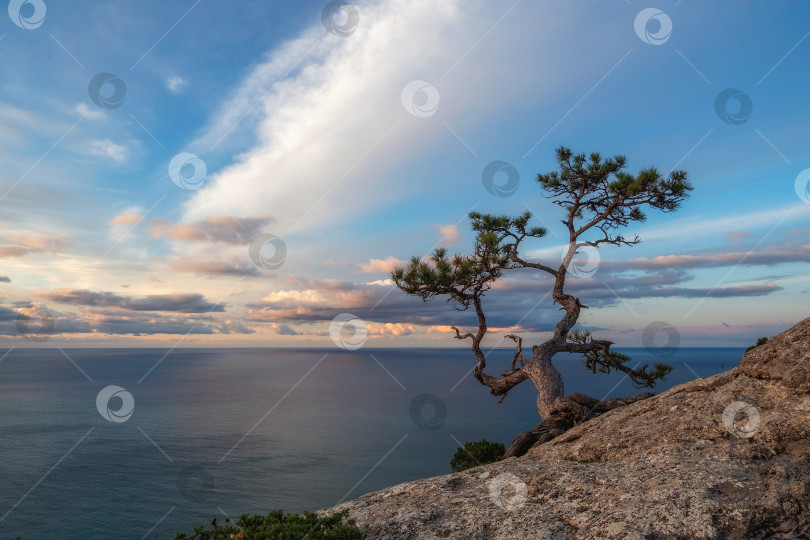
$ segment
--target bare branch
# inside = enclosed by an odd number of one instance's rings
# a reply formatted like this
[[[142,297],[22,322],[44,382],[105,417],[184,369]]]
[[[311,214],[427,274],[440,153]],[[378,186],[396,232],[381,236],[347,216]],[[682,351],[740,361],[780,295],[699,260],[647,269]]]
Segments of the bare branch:
[[[464,339],[468,338],[473,339],[476,337],[471,333],[468,333],[461,335],[459,329],[455,326],[451,326],[452,329],[455,330],[456,334],[455,338],[458,339]]]
[[[516,363],[519,359],[521,365],[525,366],[526,362],[523,356],[522,342],[522,338],[515,334],[509,334],[504,337],[511,339],[516,342],[517,348],[511,364],[511,371],[514,371]]]

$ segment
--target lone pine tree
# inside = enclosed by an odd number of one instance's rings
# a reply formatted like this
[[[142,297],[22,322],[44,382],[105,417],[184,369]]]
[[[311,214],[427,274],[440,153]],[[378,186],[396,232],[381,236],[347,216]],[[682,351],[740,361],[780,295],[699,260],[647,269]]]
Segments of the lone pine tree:
[[[601,400],[579,393],[565,394],[562,377],[551,361],[559,353],[576,353],[583,357],[585,366],[593,372],[607,373],[616,370],[623,372],[640,388],[651,387],[671,371],[671,367],[663,364],[633,368],[628,366],[629,356],[611,350],[612,341],[593,338],[590,333],[573,329],[584,307],[578,298],[565,291],[566,277],[577,250],[589,246],[596,248],[603,244],[632,246],[640,242],[640,238],[627,239],[619,233],[621,229],[646,219],[644,211],[648,207],[667,212],[676,211],[692,189],[685,172],[678,170],[663,176],[654,168],[643,169],[635,175],[626,172],[626,158],[620,155],[605,160],[598,153],[574,155],[569,148],[561,147],[555,152],[559,170],[537,176],[537,180],[549,199],[564,210],[563,223],[568,231],[568,246],[559,265],[525,259],[520,250],[525,239],[542,239],[548,231],[541,227],[530,227],[531,212],[515,217],[470,212],[472,229],[477,233],[472,254],[449,256],[445,248],[437,248],[428,262],[414,256],[407,265],[392,272],[392,278],[399,289],[426,301],[438,296],[445,297],[460,310],[474,309],[478,322],[477,331],[464,333],[454,326],[456,339],[469,340],[477,363],[473,371],[475,378],[502,401],[511,389],[529,379],[537,389],[537,408],[542,421],[535,429],[519,434],[506,450],[505,457],[521,455],[534,445],[550,440],[576,425],[606,411],[652,396],[649,392],[623,398]],[[514,334],[506,336],[516,342],[517,349],[509,369],[498,376],[485,373],[486,359],[480,345],[488,329],[482,300],[494,282],[508,272],[527,268],[546,273],[553,278],[552,299],[564,312],[549,340],[532,347],[531,358],[524,358],[522,338]]]

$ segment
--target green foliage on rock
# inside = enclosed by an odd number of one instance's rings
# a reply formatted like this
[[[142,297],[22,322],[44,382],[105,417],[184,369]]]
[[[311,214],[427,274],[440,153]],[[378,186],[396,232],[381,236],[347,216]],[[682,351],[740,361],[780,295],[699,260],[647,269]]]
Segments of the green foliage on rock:
[[[348,510],[321,518],[315,513],[305,511],[302,515],[294,514],[286,514],[281,510],[273,510],[265,516],[242,514],[234,524],[227,518],[224,525],[218,525],[208,530],[202,526],[195,528],[191,536],[181,533],[176,533],[175,540],[299,540],[304,537],[310,540],[361,540],[365,538],[352,519],[345,520]]]
[[[766,343],[769,339],[766,337],[761,337],[757,340],[756,344],[751,346],[746,349],[746,353],[747,352]]]
[[[465,442],[463,448],[458,449],[450,462],[453,472],[460,472],[481,465],[494,462],[504,454],[505,450],[505,444],[488,441],[483,439],[476,442]]]

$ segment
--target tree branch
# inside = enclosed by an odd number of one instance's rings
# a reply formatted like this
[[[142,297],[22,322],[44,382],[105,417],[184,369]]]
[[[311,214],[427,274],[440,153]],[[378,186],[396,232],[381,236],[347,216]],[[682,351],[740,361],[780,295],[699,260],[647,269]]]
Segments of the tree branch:
[[[455,338],[458,339],[462,339],[462,340],[467,338],[474,339],[475,337],[472,333],[468,333],[461,335],[459,329],[455,326],[451,326],[452,329],[455,330],[456,334]]]
[[[555,348],[557,352],[576,353],[585,353],[597,351],[607,351],[613,342],[605,340],[591,340],[587,343],[574,343],[568,342]]]
[[[517,349],[513,358],[511,365],[510,371],[515,371],[515,366],[518,359],[521,363],[521,365],[525,365],[526,363],[523,357],[522,338],[515,334],[511,334],[504,337],[511,339],[517,343]],[[503,374],[503,375],[507,375],[508,372]]]

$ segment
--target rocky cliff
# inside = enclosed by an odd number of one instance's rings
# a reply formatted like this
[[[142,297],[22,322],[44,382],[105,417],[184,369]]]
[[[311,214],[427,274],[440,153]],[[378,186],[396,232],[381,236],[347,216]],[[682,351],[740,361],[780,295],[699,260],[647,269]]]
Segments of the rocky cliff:
[[[371,539],[531,539],[596,538],[601,539],[810,538],[810,318],[745,354],[738,367],[718,375],[677,386],[657,396],[601,415],[530,451],[523,458],[512,458],[459,473],[411,482],[366,495],[328,510],[347,510]]]

